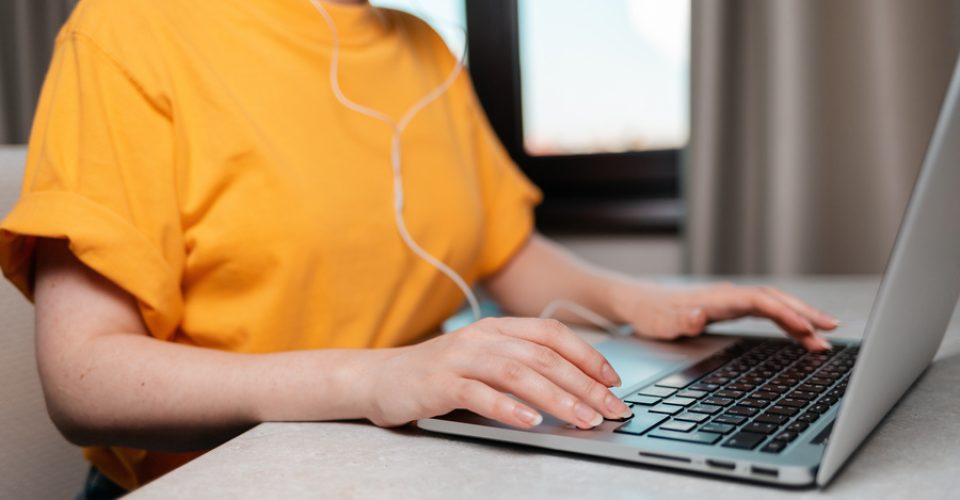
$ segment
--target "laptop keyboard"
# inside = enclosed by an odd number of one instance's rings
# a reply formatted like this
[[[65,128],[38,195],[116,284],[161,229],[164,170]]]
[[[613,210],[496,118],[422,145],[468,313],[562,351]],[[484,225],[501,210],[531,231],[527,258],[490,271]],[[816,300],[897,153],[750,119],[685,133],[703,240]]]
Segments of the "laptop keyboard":
[[[723,351],[624,398],[625,403],[634,410],[634,416],[614,432],[671,440],[749,450],[758,449],[767,453],[779,453],[842,398],[859,347],[835,346],[830,352],[812,353],[789,341],[773,340],[743,339]]]

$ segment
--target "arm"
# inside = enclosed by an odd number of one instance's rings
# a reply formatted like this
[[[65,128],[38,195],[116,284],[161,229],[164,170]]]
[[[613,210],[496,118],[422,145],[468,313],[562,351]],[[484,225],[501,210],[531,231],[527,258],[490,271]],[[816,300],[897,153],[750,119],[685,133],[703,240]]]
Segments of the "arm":
[[[836,320],[779,290],[765,287],[739,287],[728,284],[681,288],[664,286],[632,279],[589,265],[542,236],[535,233],[508,264],[484,284],[491,295],[514,314],[537,316],[554,299],[572,300],[615,322],[631,324],[639,335],[655,338],[669,339],[700,334],[707,323],[751,315],[769,318],[810,350],[821,350],[827,347],[816,333],[817,329],[829,330],[837,326]],[[577,317],[563,316],[561,318],[577,321]]]
[[[35,290],[38,364],[50,415],[66,437],[78,445],[109,444],[169,451],[199,450],[220,443],[260,421],[273,420],[362,418],[365,414],[359,391],[349,390],[365,368],[389,352],[337,350],[281,353],[265,355],[236,354],[159,341],[148,335],[132,297],[78,261],[61,241],[42,240],[38,248]]]
[[[530,427],[539,423],[539,412],[499,391],[510,392],[569,422],[584,428],[596,425],[603,415],[615,419],[629,410],[606,389],[620,381],[603,357],[557,322],[506,318],[485,321],[415,346],[377,350],[320,350],[266,354],[238,354],[160,341],[149,336],[132,297],[76,259],[61,240],[39,240],[35,288],[38,363],[48,409],[55,424],[68,439],[79,445],[112,445],[171,451],[207,449],[262,421],[293,420],[302,421],[367,418],[380,425],[395,425],[463,408],[517,427]]]

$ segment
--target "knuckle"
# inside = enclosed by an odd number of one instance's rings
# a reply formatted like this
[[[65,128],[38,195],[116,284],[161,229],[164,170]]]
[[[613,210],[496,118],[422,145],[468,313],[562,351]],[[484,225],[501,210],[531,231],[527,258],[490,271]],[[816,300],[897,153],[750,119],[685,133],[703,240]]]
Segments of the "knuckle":
[[[607,393],[609,392],[607,388],[597,382],[587,379],[584,384],[585,385],[584,394],[592,401],[604,404]]]
[[[559,320],[553,319],[541,319],[541,325],[545,333],[554,337],[559,336],[563,333],[566,327]]]
[[[474,324],[479,331],[486,332],[496,331],[498,324],[498,318],[486,317],[488,318],[483,318],[475,322]]]
[[[547,348],[538,346],[534,348],[532,357],[533,357],[532,361],[534,365],[541,369],[549,369],[555,367],[559,361],[559,356],[553,351]]]
[[[522,379],[524,371],[523,367],[520,363],[513,361],[505,361],[500,368],[500,376],[503,381],[510,383],[516,382]]]

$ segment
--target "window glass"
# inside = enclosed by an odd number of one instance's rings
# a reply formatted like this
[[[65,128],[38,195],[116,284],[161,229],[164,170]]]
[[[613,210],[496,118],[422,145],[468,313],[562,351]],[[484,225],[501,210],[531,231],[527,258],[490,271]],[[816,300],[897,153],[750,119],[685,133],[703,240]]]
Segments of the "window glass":
[[[460,57],[463,52],[465,40],[465,7],[464,0],[371,0],[370,3],[378,7],[385,7],[408,12],[427,21],[444,39],[455,56]]]
[[[690,0],[607,0],[592,2],[577,0],[519,0],[519,28],[524,146],[530,155],[584,154],[682,148],[688,139]]]

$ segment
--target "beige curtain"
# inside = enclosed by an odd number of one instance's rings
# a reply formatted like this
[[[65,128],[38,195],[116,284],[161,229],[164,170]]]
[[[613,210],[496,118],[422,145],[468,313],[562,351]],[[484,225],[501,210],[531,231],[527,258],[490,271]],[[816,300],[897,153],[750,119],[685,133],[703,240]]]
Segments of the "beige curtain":
[[[685,230],[687,271],[700,274],[878,273],[883,270],[935,121],[960,44],[960,0],[693,0],[692,137],[683,175],[688,218]]]
[[[61,25],[65,21],[77,0],[0,0],[0,144],[12,144],[26,142],[40,86],[51,56],[54,39]]]

